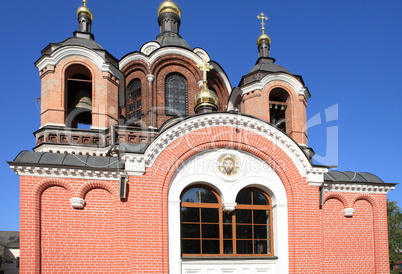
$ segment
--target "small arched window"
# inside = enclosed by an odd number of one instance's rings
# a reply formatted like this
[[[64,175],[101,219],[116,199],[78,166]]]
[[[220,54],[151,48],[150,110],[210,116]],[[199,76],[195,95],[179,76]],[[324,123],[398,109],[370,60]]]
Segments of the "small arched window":
[[[139,79],[135,79],[131,81],[127,87],[126,96],[126,117],[127,121],[136,120],[141,119],[142,113],[142,85],[140,80]]]
[[[165,106],[166,110],[165,111],[166,115],[173,115],[177,116],[182,115],[188,115],[187,104],[187,82],[184,76],[180,74],[176,73],[172,73],[167,76],[165,80]]]
[[[229,213],[223,212],[219,195],[211,189],[205,186],[194,186],[184,190],[181,197],[181,224],[182,256],[188,257],[195,256],[247,256],[251,255],[260,256],[273,256],[272,229],[272,206],[269,196],[257,189],[253,188],[246,188],[239,192],[236,201],[237,205],[235,211]]]
[[[88,128],[92,123],[92,79],[90,71],[84,66],[75,64],[70,66],[66,71],[65,75],[66,81],[66,126],[73,128]]]
[[[286,132],[286,111],[288,106],[287,103],[288,98],[288,94],[285,90],[278,88],[274,89],[270,92],[269,100],[270,114],[270,122],[271,124],[285,132]]]

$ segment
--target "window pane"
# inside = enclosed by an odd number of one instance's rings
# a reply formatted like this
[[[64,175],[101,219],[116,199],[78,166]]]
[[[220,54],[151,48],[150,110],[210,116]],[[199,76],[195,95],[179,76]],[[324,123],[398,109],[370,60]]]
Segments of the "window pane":
[[[244,189],[246,190],[242,190],[238,195],[236,199],[236,202],[239,204],[251,204],[251,194],[252,190],[248,189]]]
[[[256,190],[253,190],[253,204],[256,205],[269,205],[267,197],[260,191]]]
[[[223,237],[226,238],[232,238],[232,225],[223,225],[223,233],[224,233]]]
[[[215,194],[211,191],[207,189],[202,189],[201,192],[201,202],[204,203],[218,203],[218,200]]]
[[[195,187],[186,191],[184,195],[182,197],[182,202],[186,202],[201,203],[199,202],[206,203],[217,203],[218,201],[217,197],[216,196],[213,192],[205,188]]]
[[[181,210],[181,214],[182,222],[199,222],[199,210],[198,208],[194,208],[182,207]]]
[[[224,213],[226,214],[223,214],[223,223],[232,223],[232,214],[228,213]]]
[[[236,222],[239,223],[252,223],[252,210],[241,209],[237,209],[239,210],[236,210]]]
[[[203,240],[202,243],[202,254],[219,254],[219,240]]]
[[[233,254],[233,244],[232,240],[224,240],[224,254]]]
[[[200,238],[200,226],[197,224],[182,224],[182,237],[185,238]]]
[[[254,238],[257,239],[267,239],[269,238],[267,233],[268,233],[266,225],[255,225],[254,228]]]
[[[269,211],[267,210],[253,210],[254,218],[254,223],[257,224],[265,224],[269,223],[267,221],[269,218]]]
[[[219,209],[217,208],[203,208],[201,209],[201,213],[202,219],[201,217],[202,222],[217,223],[219,223]]]
[[[253,254],[252,241],[250,240],[238,240],[236,241],[237,247],[237,253],[240,254]]]
[[[255,240],[254,243],[254,254],[267,254],[267,240]]]
[[[219,225],[217,224],[203,224],[202,227],[202,238],[219,238]]]
[[[237,225],[236,228],[236,237],[239,239],[251,239],[252,237],[252,225]]]
[[[166,77],[165,84],[165,98],[166,114],[171,115],[183,115],[187,114],[187,84],[186,80],[182,75],[178,74],[171,74]]]
[[[200,254],[201,251],[200,246],[200,240],[183,240],[182,243],[182,250],[183,254]]]

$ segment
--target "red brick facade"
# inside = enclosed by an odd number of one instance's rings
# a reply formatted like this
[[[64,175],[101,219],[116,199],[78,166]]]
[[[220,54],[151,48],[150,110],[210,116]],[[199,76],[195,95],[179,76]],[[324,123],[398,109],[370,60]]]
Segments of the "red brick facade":
[[[379,183],[377,176],[371,181],[342,180],[325,177],[328,167],[314,166],[307,145],[306,110],[309,93],[300,77],[284,71],[259,70],[252,81],[246,80],[232,91],[227,76],[215,61],[205,80],[199,66],[210,57],[201,49],[190,49],[176,36],[174,45],[149,42],[138,52],[131,53],[118,62],[107,54],[99,54],[99,48],[83,46],[92,41],[88,33],[84,38],[74,38],[74,43],[55,48],[37,62],[42,83],[41,108],[41,129],[35,133],[37,140],[35,152],[22,152],[10,166],[20,175],[21,225],[20,229],[21,245],[20,273],[207,273],[206,269],[215,273],[361,273],[389,273],[386,208],[386,192],[393,188],[392,184]],[[242,258],[234,256],[189,258],[182,257],[180,231],[180,199],[171,193],[181,193],[185,187],[196,185],[206,185],[222,196],[222,207],[225,212],[236,212],[235,194],[246,187],[260,189],[272,199],[273,217],[272,231],[274,256],[251,256]],[[89,71],[92,90],[91,129],[67,128],[66,121],[68,116],[66,83],[71,75]],[[165,79],[171,73],[178,73],[187,80],[187,116],[175,117],[165,114]],[[141,118],[132,122],[126,118],[126,89],[134,78],[141,81]],[[217,112],[195,113],[195,96],[200,90],[203,79],[218,98]],[[285,118],[286,128],[285,132],[275,127],[270,116],[271,95],[278,90],[285,96],[278,106],[286,106]],[[218,153],[240,158],[239,175],[231,177],[212,169],[218,160]],[[176,23],[180,13],[172,5],[166,15]],[[258,166],[243,166],[248,161]],[[230,271],[223,266],[233,265]],[[170,20],[163,20],[162,24],[169,24]],[[89,39],[85,43],[78,39]]]

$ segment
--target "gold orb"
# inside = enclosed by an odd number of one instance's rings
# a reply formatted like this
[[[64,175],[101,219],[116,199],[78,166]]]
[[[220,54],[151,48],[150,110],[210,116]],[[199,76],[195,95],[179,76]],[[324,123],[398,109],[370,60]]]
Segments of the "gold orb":
[[[171,1],[165,1],[161,3],[158,9],[158,17],[162,14],[164,13],[171,12],[177,15],[181,18],[181,11],[179,7],[175,2]]]

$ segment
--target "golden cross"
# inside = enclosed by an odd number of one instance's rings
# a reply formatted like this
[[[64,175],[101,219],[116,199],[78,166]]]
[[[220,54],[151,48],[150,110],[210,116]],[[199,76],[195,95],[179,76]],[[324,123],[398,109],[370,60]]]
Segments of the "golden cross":
[[[201,64],[197,64],[197,68],[198,66],[203,73],[203,82],[206,83],[207,83],[207,72],[211,70],[213,67],[211,64],[210,66],[207,60],[203,59],[203,63]]]
[[[262,34],[266,34],[264,33],[265,29],[265,24],[264,19],[265,21],[268,20],[268,16],[267,18],[263,12],[262,12],[257,16],[258,17],[256,18],[261,20],[261,24],[262,28],[261,27]]]

